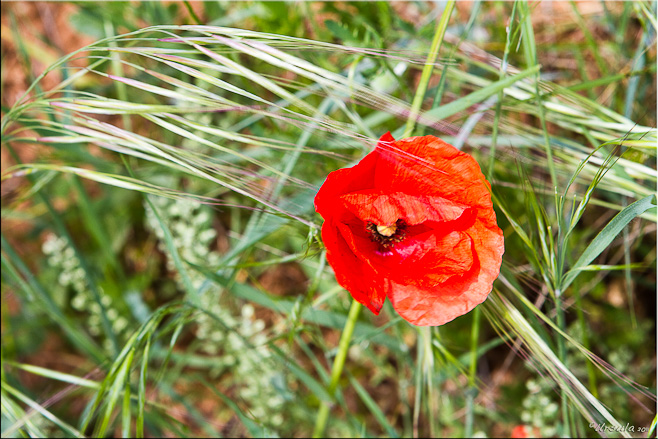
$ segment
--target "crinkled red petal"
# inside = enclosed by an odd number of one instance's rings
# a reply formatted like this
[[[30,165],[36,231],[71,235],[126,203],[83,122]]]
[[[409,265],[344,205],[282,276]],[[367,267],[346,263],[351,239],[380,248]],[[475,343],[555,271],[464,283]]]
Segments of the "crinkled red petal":
[[[423,288],[410,283],[404,284],[393,282],[388,297],[394,308],[403,318],[418,326],[435,326],[442,325],[470,311],[485,300],[491,291],[494,280],[498,277],[503,253],[503,240],[502,233],[485,226],[482,222],[477,222],[472,229],[468,232],[472,239],[472,251],[476,259],[471,269],[431,288]]]

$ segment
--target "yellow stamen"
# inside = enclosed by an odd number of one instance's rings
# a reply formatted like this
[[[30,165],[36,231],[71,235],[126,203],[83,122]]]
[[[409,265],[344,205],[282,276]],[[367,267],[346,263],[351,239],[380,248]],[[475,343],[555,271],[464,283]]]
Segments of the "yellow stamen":
[[[379,225],[376,226],[377,233],[378,233],[383,236],[389,237],[395,234],[395,233],[397,229],[397,224],[394,224],[385,226]]]

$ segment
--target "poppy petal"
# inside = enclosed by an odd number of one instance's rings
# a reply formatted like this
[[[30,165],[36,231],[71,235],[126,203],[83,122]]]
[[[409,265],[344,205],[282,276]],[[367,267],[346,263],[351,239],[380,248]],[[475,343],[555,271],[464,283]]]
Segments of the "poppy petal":
[[[407,138],[396,142],[393,146],[383,147],[381,142],[378,146],[379,154],[374,187],[386,191],[400,191],[411,195],[418,193],[443,197],[457,203],[481,207],[491,208],[492,204],[489,192],[489,186],[481,172],[478,164],[471,156],[458,150],[451,145],[433,136]]]
[[[433,136],[416,137],[395,141],[388,132],[379,141],[374,151],[367,155],[354,167],[331,172],[315,198],[316,211],[323,216],[322,236],[326,247],[328,263],[333,267],[338,282],[350,292],[354,298],[377,314],[387,296],[398,313],[413,325],[440,325],[468,312],[486,299],[499,272],[504,250],[503,233],[497,225],[490,194],[490,187],[474,158]]]
[[[412,239],[405,240],[403,245],[397,246],[389,253],[384,255],[380,254],[375,256],[375,266],[386,268],[390,279],[399,282],[409,283],[418,286],[432,286],[446,281],[453,276],[461,274],[469,270],[473,264],[472,239],[467,233],[457,231],[440,235],[431,231]]]
[[[462,204],[440,197],[433,197],[420,195],[414,196],[399,192],[387,193],[380,191],[367,190],[354,192],[340,196],[346,208],[365,221],[370,221],[376,224],[394,224],[398,219],[402,219],[409,225],[419,224],[429,220],[436,221],[449,221],[454,220],[461,216],[470,206]]]
[[[334,270],[338,283],[350,292],[354,299],[366,306],[375,314],[379,314],[390,287],[388,280],[379,276],[368,264],[358,258],[350,248],[342,234],[338,233],[338,227],[322,227],[322,238],[327,250],[327,260]]]
[[[333,212],[336,197],[350,192],[372,188],[372,183],[374,180],[374,173],[380,155],[372,152],[362,159],[359,163],[352,167],[337,170],[330,173],[318,192],[314,200],[316,211],[325,218]]]
[[[502,251],[503,239],[502,234],[489,228],[481,222],[477,222],[472,229],[468,232],[472,239],[472,250],[476,258],[472,267],[460,275],[454,276],[432,288],[419,287],[410,282],[404,283],[393,282],[388,297],[394,308],[403,318],[418,326],[433,326],[442,325],[470,311],[485,300],[491,291],[494,280],[498,277],[500,265],[502,261]]]

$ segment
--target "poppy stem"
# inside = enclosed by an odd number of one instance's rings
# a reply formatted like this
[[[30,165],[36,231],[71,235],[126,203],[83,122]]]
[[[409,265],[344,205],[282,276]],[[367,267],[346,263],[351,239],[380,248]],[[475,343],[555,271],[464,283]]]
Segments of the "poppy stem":
[[[478,361],[477,351],[480,331],[481,311],[481,306],[476,306],[473,313],[473,318],[471,332],[471,355],[469,371],[469,388],[466,395],[466,411],[464,437],[471,437],[473,434],[474,418],[474,400],[477,395],[477,359]]]
[[[355,300],[353,300],[339,343],[338,350],[334,361],[332,367],[330,382],[327,390],[330,396],[334,398],[343,369],[358,316],[361,309],[361,304]],[[326,426],[330,409],[332,402],[327,401],[323,401],[317,416],[312,438],[318,438],[323,436]]]
[[[420,79],[407,121],[404,133],[402,138],[410,137],[414,129],[428,86],[443,39],[448,25],[449,19],[452,14],[455,4],[455,0],[449,0],[446,5],[442,15],[437,25],[436,31],[430,47],[430,51],[422,71]]]

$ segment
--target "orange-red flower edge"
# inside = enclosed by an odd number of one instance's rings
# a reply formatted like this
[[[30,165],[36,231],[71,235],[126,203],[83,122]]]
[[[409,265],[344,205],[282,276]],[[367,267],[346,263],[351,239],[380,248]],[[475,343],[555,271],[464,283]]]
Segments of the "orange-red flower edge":
[[[315,197],[315,209],[325,220],[321,231],[327,254],[327,260],[334,270],[338,282],[358,301],[378,315],[387,296],[396,311],[410,323],[420,326],[442,325],[468,312],[486,299],[499,272],[504,250],[503,233],[497,225],[490,194],[490,187],[474,158],[433,136],[415,137],[397,140],[387,133],[379,141],[376,148],[353,167],[331,172]]]
[[[523,425],[516,425],[512,430],[510,438],[514,439],[537,438],[541,437],[539,428],[535,427],[531,427]]]

